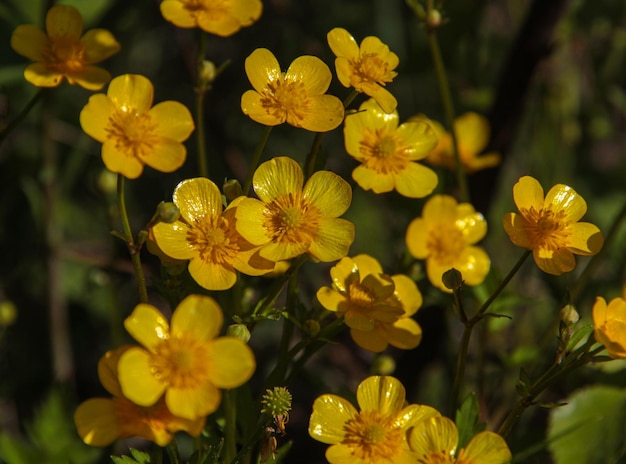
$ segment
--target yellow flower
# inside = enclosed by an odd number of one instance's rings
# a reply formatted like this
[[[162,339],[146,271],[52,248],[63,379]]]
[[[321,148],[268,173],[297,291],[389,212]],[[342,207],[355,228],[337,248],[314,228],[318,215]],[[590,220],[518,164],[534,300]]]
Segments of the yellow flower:
[[[332,445],[326,450],[326,458],[332,464],[415,464],[415,455],[410,451],[406,438],[407,430],[417,423],[427,418],[439,415],[437,411],[431,407],[413,404],[405,406],[405,388],[396,378],[385,376],[373,376],[365,379],[359,386],[356,393],[360,412],[348,401],[341,397],[330,394],[322,395],[315,400],[308,430],[311,437],[323,443]]]
[[[236,229],[235,208],[240,200],[233,201],[226,210],[222,211],[222,198],[218,187],[208,178],[192,178],[180,182],[174,191],[173,200],[180,210],[180,218],[172,223],[158,223],[152,229],[156,243],[162,252],[174,259],[189,260],[188,270],[193,279],[201,286],[209,290],[224,290],[232,287],[237,279],[236,270],[249,275],[261,275],[274,270],[274,264],[255,255],[258,248],[243,239]]]
[[[376,193],[388,192],[395,189],[402,195],[413,198],[425,197],[433,191],[438,182],[437,176],[431,169],[414,162],[425,157],[436,144],[437,138],[429,125],[423,122],[408,122],[398,125],[399,119],[398,112],[384,113],[373,98],[360,105],[359,112],[347,116],[344,126],[345,147],[348,154],[362,163],[352,173],[353,178],[364,190],[372,190]]]
[[[396,109],[397,103],[395,98],[384,86],[393,80],[397,73],[393,70],[399,65],[399,59],[397,55],[389,50],[388,46],[381,42],[379,38],[372,36],[366,37],[359,46],[349,32],[342,28],[334,28],[327,35],[328,44],[336,57],[335,64],[337,76],[342,85],[346,87],[352,87],[357,91],[374,98],[385,112],[390,113]]]
[[[243,27],[249,26],[258,20],[262,12],[262,4],[260,0],[164,0],[160,5],[161,13],[166,20],[181,28],[190,28],[199,27],[207,32],[224,37],[229,36],[237,32]]]
[[[11,39],[11,47],[18,53],[35,62],[26,68],[24,76],[27,81],[38,87],[57,87],[65,77],[70,84],[77,84],[89,90],[100,90],[111,78],[110,72],[93,65],[110,57],[120,50],[120,45],[109,31],[102,29],[93,29],[83,34],[83,20],[79,12],[72,6],[56,5],[46,13],[46,32],[33,25],[20,25],[13,32]]]
[[[599,252],[603,244],[603,237],[598,227],[590,223],[578,222],[587,210],[586,201],[570,187],[562,184],[553,185],[544,200],[544,191],[537,180],[529,176],[524,176],[513,186],[513,197],[519,213],[507,213],[503,218],[503,225],[512,242],[516,245],[533,251],[533,256],[538,268],[547,273],[557,275],[572,271],[575,267],[575,260],[573,254],[586,255],[593,255]]]
[[[78,433],[84,442],[92,446],[101,447],[106,446],[119,439],[135,436],[139,436],[154,442],[160,446],[165,446],[173,439],[173,434],[179,431],[185,431],[193,436],[199,436],[204,426],[205,416],[192,420],[184,419],[173,415],[167,408],[163,399],[152,406],[146,407],[138,406],[122,396],[122,392],[119,384],[117,370],[120,356],[129,349],[131,345],[127,345],[115,350],[107,352],[101,359],[98,365],[98,372],[102,385],[114,398],[92,398],[80,404],[75,413],[74,418]]]
[[[173,101],[162,102],[152,107],[154,90],[151,81],[144,76],[127,74],[115,78],[110,83],[107,94],[98,94],[91,96],[88,103],[80,113],[80,122],[83,129],[87,134],[102,144],[102,160],[109,171],[122,174],[131,179],[139,177],[143,171],[144,164],[162,172],[172,172],[181,167],[186,158],[186,149],[182,142],[186,140],[194,129],[193,119],[188,109],[180,103]]]
[[[626,300],[619,297],[612,299],[607,306],[606,299],[598,296],[593,307],[594,334],[597,341],[605,346],[609,355],[613,358],[626,358]]]
[[[458,204],[453,197],[445,195],[435,195],[428,200],[423,209],[421,218],[416,218],[409,224],[406,234],[406,243],[409,251],[416,259],[426,259],[426,267],[428,278],[433,285],[446,292],[451,292],[444,285],[442,281],[442,274],[453,267],[461,272],[464,282],[469,285],[477,285],[481,283],[489,271],[490,259],[481,247],[472,246],[485,236],[487,229],[487,224],[482,214],[476,212],[471,204],[467,203]]]
[[[389,344],[402,349],[413,349],[420,343],[422,334],[420,326],[411,317],[422,304],[422,296],[414,282],[408,277],[404,275],[389,276],[384,273],[378,261],[369,255],[362,254],[351,258],[345,257],[330,270],[333,286],[320,288],[317,293],[318,300],[328,310],[336,312],[338,316],[343,316],[345,323],[350,327],[352,339],[361,347],[374,352],[383,351]]]
[[[259,199],[243,198],[236,207],[237,229],[244,238],[255,245],[261,246],[260,256],[273,261],[287,260],[308,252],[316,260],[324,262],[335,261],[347,255],[348,250],[354,239],[354,226],[351,222],[339,218],[350,206],[352,194],[349,184],[339,176],[329,171],[316,171],[303,186],[304,176],[301,168],[296,161],[287,157],[277,157],[261,164],[253,176],[253,187]]]
[[[459,437],[456,425],[446,417],[439,416],[429,418],[418,423],[409,433],[409,446],[415,453],[417,457],[417,462],[429,464],[506,464],[512,459],[511,453],[504,439],[496,433],[485,431],[479,433],[470,440],[466,447],[457,451]]]
[[[218,304],[210,296],[190,295],[183,300],[172,314],[171,326],[156,308],[148,304],[139,304],[125,321],[126,330],[144,347],[132,347],[120,357],[118,368],[119,380],[124,396],[136,404],[145,407],[155,405],[163,395],[168,409],[176,416],[191,420],[210,414],[218,408],[221,400],[220,388],[235,388],[245,383],[254,374],[255,360],[252,350],[240,339],[233,337],[216,337],[222,328],[223,314]]]
[[[459,157],[465,171],[469,173],[496,166],[500,163],[500,155],[494,151],[480,155],[489,142],[490,127],[486,118],[474,112],[468,112],[455,119],[454,126]],[[454,170],[456,165],[453,152],[451,134],[445,130],[441,124],[423,117],[418,117],[413,120],[428,122],[434,130],[438,137],[438,142],[436,146],[426,159],[431,165],[442,166]]]
[[[313,132],[327,132],[339,126],[344,118],[344,108],[342,102],[336,97],[325,94],[330,84],[332,77],[329,67],[318,58],[313,56],[300,56],[293,61],[285,73],[281,72],[280,66],[273,53],[264,48],[258,48],[245,61],[246,73],[254,89],[246,91],[242,96],[241,107],[243,112],[256,122],[269,126],[274,126],[286,122],[295,127],[300,127]]]

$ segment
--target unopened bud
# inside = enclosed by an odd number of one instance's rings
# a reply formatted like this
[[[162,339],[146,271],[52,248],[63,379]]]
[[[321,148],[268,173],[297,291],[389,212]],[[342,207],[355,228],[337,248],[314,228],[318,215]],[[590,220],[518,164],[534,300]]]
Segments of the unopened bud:
[[[242,324],[231,324],[227,329],[227,335],[230,336],[235,337],[246,343],[248,342],[251,336],[250,332],[246,325]]]
[[[108,170],[104,169],[100,173],[98,177],[97,182],[99,188],[104,194],[109,195],[115,194],[117,190],[117,174],[114,173]]]
[[[429,29],[434,29],[440,26],[442,21],[441,13],[437,10],[435,9],[431,9],[427,14],[426,19],[426,23]]]
[[[373,375],[380,375],[384,376],[393,374],[396,367],[396,363],[392,356],[385,355],[379,355],[375,360],[371,367]]]
[[[158,204],[157,209],[157,213],[159,221],[161,222],[170,224],[175,222],[179,218],[180,214],[179,208],[172,202],[165,202],[163,201]]]
[[[215,79],[217,74],[216,71],[216,67],[214,63],[208,60],[203,60],[200,67],[199,72],[199,81],[200,85],[205,86],[211,84]]]
[[[241,196],[244,195],[241,185],[237,179],[229,179],[224,182],[223,187],[224,194],[228,203],[232,202],[232,201]]]
[[[570,304],[564,306],[560,311],[560,317],[563,323],[568,326],[573,325],[577,323],[579,319],[579,315],[574,306]]]
[[[318,321],[309,319],[304,322],[304,331],[311,337],[315,337],[320,331],[320,325]]]
[[[445,287],[452,291],[457,290],[461,288],[463,284],[463,280],[461,272],[453,268],[443,273],[442,277],[442,281]]]
[[[13,324],[17,317],[17,309],[14,303],[8,300],[0,301],[0,327],[7,327]]]

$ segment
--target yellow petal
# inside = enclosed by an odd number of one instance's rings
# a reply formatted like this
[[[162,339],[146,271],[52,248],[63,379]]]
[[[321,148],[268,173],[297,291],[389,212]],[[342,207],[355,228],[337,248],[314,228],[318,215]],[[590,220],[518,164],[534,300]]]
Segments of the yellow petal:
[[[330,311],[339,311],[341,304],[347,301],[345,296],[329,287],[322,287],[317,291],[316,296],[321,305],[326,309]]]
[[[92,29],[85,33],[81,40],[85,48],[85,59],[87,63],[98,63],[119,52],[121,46],[110,31],[103,29]]]
[[[38,87],[55,87],[61,84],[64,76],[58,72],[50,69],[42,63],[33,63],[26,68],[24,72],[24,78],[32,84]]]
[[[319,228],[315,237],[308,250],[309,254],[319,261],[324,262],[329,262],[338,260],[346,256],[352,243],[353,243],[355,234],[354,229],[354,224],[344,219],[322,219],[319,224]]]
[[[395,97],[386,89],[377,84],[365,82],[361,85],[359,90],[374,98],[380,106],[382,110],[388,113],[391,113],[396,110],[397,106],[397,101]]]
[[[592,312],[593,324],[596,330],[604,324],[608,319],[607,304],[605,299],[598,296],[593,306]]]
[[[384,330],[387,339],[390,344],[398,348],[407,350],[416,348],[420,344],[422,337],[422,332],[421,328],[417,322],[410,318],[403,318],[398,320],[392,325],[385,325]]]
[[[250,198],[244,198],[238,205],[236,209],[236,221],[235,226],[237,230],[246,240],[255,245],[260,245],[268,243],[270,238],[266,233],[264,225],[264,212],[266,208],[263,202],[256,199]]]
[[[362,278],[370,274],[378,274],[383,273],[383,269],[378,260],[371,256],[366,254],[360,254],[353,257],[352,259],[354,263],[357,267],[360,274]]]
[[[427,276],[429,280],[432,285],[447,293],[451,293],[451,290],[447,289],[443,283],[442,278],[443,273],[454,267],[448,263],[443,263],[439,261],[434,259],[433,257],[428,257],[426,264],[426,270]]]
[[[400,428],[405,430],[413,426],[423,420],[434,417],[439,417],[442,415],[435,408],[424,405],[410,404],[403,408],[397,415],[393,423]]]
[[[338,443],[331,446],[326,450],[325,455],[327,461],[332,464],[368,464],[368,461],[355,456],[354,449],[354,445],[350,445]]]
[[[489,139],[490,129],[486,118],[478,113],[472,112],[468,112],[456,118],[454,125],[456,136],[459,141],[459,148],[466,156],[470,155],[474,157],[480,153],[486,146]]]
[[[350,332],[351,336],[356,344],[363,349],[376,353],[384,351],[388,347],[388,342],[384,335],[379,330],[370,330],[366,331],[355,329],[351,329]]]
[[[197,18],[199,27],[205,31],[222,37],[227,37],[235,33],[240,30],[241,24],[236,18],[229,14],[221,14],[217,16],[211,12],[200,11]]]
[[[121,356],[118,365],[118,375],[121,388],[125,397],[140,406],[151,406],[155,404],[166,390],[167,385],[159,380],[154,374],[153,362],[150,353],[142,348],[135,347],[128,350]]]
[[[409,198],[422,198],[432,193],[438,183],[438,178],[436,173],[429,168],[417,163],[410,162],[406,166],[406,168],[395,175],[395,188],[400,194]]]
[[[205,383],[192,388],[168,388],[165,397],[166,404],[170,411],[176,416],[189,420],[193,420],[212,413],[217,410],[221,401],[221,394],[220,390],[210,383]]]
[[[83,30],[83,20],[81,14],[74,7],[62,5],[56,5],[49,10],[46,16],[46,29],[47,33],[50,38],[67,38],[79,40]]]
[[[545,200],[545,207],[557,212],[565,212],[564,221],[575,222],[581,219],[586,212],[587,208],[585,200],[570,187],[562,184],[557,184],[550,189],[547,194]]]
[[[13,32],[11,36],[11,47],[19,54],[28,58],[33,61],[43,61],[43,53],[46,49],[48,45],[48,38],[44,31],[33,25],[19,25]]]
[[[288,157],[277,157],[263,163],[258,167],[253,176],[253,183],[255,192],[261,201],[268,203],[272,201],[282,194],[294,194],[301,191],[303,186],[304,176],[300,165],[294,160]],[[238,213],[237,218],[241,217]]]
[[[120,437],[120,429],[117,418],[114,401],[112,399],[94,398],[81,403],[76,410],[74,414],[74,420],[78,434],[85,443],[91,446],[100,447],[108,446]]]
[[[80,123],[83,131],[96,140],[102,143],[107,140],[109,135],[107,130],[109,123],[109,118],[115,113],[116,109],[112,101],[104,94],[91,95],[88,102],[83,108],[80,114]]]
[[[142,75],[130,74],[124,74],[113,79],[109,85],[107,93],[109,97],[118,108],[124,111],[133,111],[140,114],[148,112],[153,102],[153,86],[150,80]]]
[[[554,275],[560,275],[564,273],[572,271],[575,267],[575,259],[572,253],[566,249],[558,249],[554,251],[548,249],[540,248],[533,250],[533,257],[538,267],[545,272]]]
[[[402,305],[406,316],[410,316],[414,314],[422,304],[423,300],[422,295],[414,281],[406,275],[396,275],[392,276],[395,287],[395,295]]]
[[[303,197],[310,202],[311,205],[317,208],[322,216],[327,217],[338,217],[345,213],[351,204],[352,196],[352,191],[350,185],[341,177],[329,171],[316,171],[310,178],[305,185],[303,191]]]
[[[287,122],[295,127],[299,127],[314,132],[326,132],[334,129],[340,125],[344,117],[344,106],[340,99],[331,95],[320,95],[308,99],[306,106],[302,110],[298,117],[294,117],[292,112],[287,113]]]
[[[356,393],[359,406],[362,411],[377,411],[383,414],[395,414],[402,410],[405,400],[406,395],[405,388],[399,380],[393,377],[387,376],[372,376],[365,379],[359,386]]]
[[[100,359],[98,363],[98,377],[103,387],[112,395],[117,397],[122,396],[121,388],[119,383],[117,370],[120,357],[129,349],[135,345],[124,345],[116,349],[108,351]]]
[[[248,90],[242,95],[241,104],[242,112],[255,121],[266,126],[275,126],[284,123],[286,120],[283,113],[281,113],[270,111],[263,106],[264,97],[254,90]]]
[[[377,170],[369,168],[364,165],[361,165],[353,170],[352,175],[353,178],[362,189],[367,190],[371,190],[376,194],[389,192],[393,190],[395,186],[395,180],[396,178],[394,174],[390,172],[386,173],[378,172]]]
[[[97,66],[88,65],[84,67],[82,71],[78,74],[72,74],[67,76],[70,83],[72,83],[70,79],[74,80],[77,84],[86,89],[94,91],[102,89],[111,79],[111,74],[106,70]]]
[[[487,234],[487,223],[483,215],[475,211],[474,207],[468,203],[460,203],[457,208],[457,218],[455,222],[456,227],[461,230],[466,243],[469,244],[473,244],[481,240]]]
[[[160,9],[163,16],[166,20],[181,28],[192,28],[197,26],[197,22],[195,16],[187,9],[185,4],[179,0],[164,0],[160,5]]]
[[[205,342],[211,340],[219,334],[223,323],[223,314],[221,308],[213,298],[202,295],[190,295],[181,301],[172,315],[171,324],[171,335],[174,337],[189,337],[198,342]]]
[[[152,230],[157,244],[161,251],[172,258],[183,260],[187,260],[197,256],[198,252],[193,245],[187,238],[190,231],[189,227],[183,223],[179,221],[171,224],[161,222],[153,226]]]
[[[143,163],[137,158],[128,154],[128,153],[117,148],[115,142],[109,141],[105,141],[102,147],[102,159],[107,169],[115,173],[119,173],[130,179],[135,179],[139,177],[143,171],[144,167]]]
[[[327,40],[330,47],[334,54],[338,57],[344,57],[350,59],[357,58],[359,53],[359,47],[355,40],[349,32],[342,28],[333,28],[327,35]]]
[[[422,212],[422,216],[426,221],[434,223],[454,223],[457,218],[457,211],[458,203],[454,197],[447,195],[433,195],[424,206]]]
[[[347,59],[342,57],[338,57],[335,61],[335,65],[337,77],[341,84],[345,87],[350,87],[351,85],[352,75],[354,71],[350,63]]]
[[[409,434],[409,447],[416,453],[418,460],[426,457],[430,455],[439,455],[442,453],[451,458],[453,453],[457,446],[458,440],[458,432],[454,423],[449,419],[445,417],[434,417],[418,422]]]
[[[353,258],[345,257],[340,260],[337,264],[330,269],[330,274],[333,285],[336,288],[342,293],[346,293],[350,285],[360,282],[361,278],[361,274],[357,263]],[[365,268],[368,263],[363,263]]]
[[[242,385],[250,379],[256,367],[254,355],[251,349],[244,342],[237,338],[233,337],[221,337],[212,342],[207,353],[208,357],[207,361],[210,367],[210,379],[213,384],[220,388],[234,388]]]
[[[370,332],[374,330],[375,326],[375,322],[370,319],[362,313],[357,311],[348,311],[345,315],[344,321],[346,325],[355,331],[362,332]]]
[[[424,158],[434,149],[437,144],[438,138],[430,125],[424,122],[419,122],[406,122],[399,126],[396,133],[401,140],[404,147],[404,153],[412,160],[419,160]]]
[[[486,252],[481,247],[468,246],[470,247],[465,248],[461,254],[451,267],[453,267],[460,271],[466,284],[471,285],[478,285],[483,282],[490,269],[490,259]]]
[[[479,433],[471,439],[466,448],[462,449],[458,454],[457,458],[459,462],[479,462],[482,464],[502,464],[507,463],[512,459],[512,455],[505,441],[499,434],[487,431]]]
[[[544,194],[543,189],[537,180],[529,176],[525,176],[520,178],[513,188],[513,196],[515,204],[520,211],[523,209],[529,210],[533,207],[537,212],[544,208]]]
[[[251,84],[257,92],[262,93],[266,88],[268,84],[274,82],[282,76],[280,65],[272,52],[264,48],[258,48],[251,53],[245,60],[245,67],[246,73]]]
[[[582,255],[593,255],[599,252],[603,245],[604,241],[602,234],[597,226],[592,223],[573,223],[569,228],[570,234],[567,238],[567,248],[574,253]]]
[[[284,76],[286,81],[293,82],[301,82],[308,96],[322,95],[328,90],[332,77],[331,71],[325,63],[320,59],[314,56],[305,55],[297,58],[292,62]]]
[[[209,257],[200,256],[191,260],[188,267],[189,272],[192,277],[199,285],[208,290],[226,290],[232,287],[236,283],[237,276],[233,265],[228,263],[216,263],[208,261]]]
[[[159,310],[153,306],[145,303],[140,303],[124,321],[124,325],[129,334],[138,342],[148,349],[153,352],[161,342],[168,339],[170,330],[169,325],[167,320]]]
[[[152,123],[156,125],[155,132],[164,137],[174,140],[178,142],[182,142],[186,140],[194,130],[194,125],[193,118],[187,107],[180,103],[175,101],[166,101],[158,104],[149,110],[149,115]]]
[[[261,0],[237,0],[231,4],[231,14],[236,17],[242,26],[247,26],[258,20],[261,15],[263,7]]]
[[[325,394],[317,398],[313,404],[313,411],[311,415],[308,430],[310,436],[316,440],[328,444],[333,444],[341,442],[345,437],[344,425],[357,415],[357,410],[350,402],[338,396],[329,394]]]
[[[376,36],[369,36],[364,38],[360,45],[360,56],[362,57],[368,54],[376,55],[387,64],[388,70],[390,71],[396,68],[399,63],[399,59],[397,55],[389,50],[389,47],[385,44]]]
[[[536,245],[528,234],[528,223],[521,214],[514,213],[508,213],[503,216],[503,227],[513,244],[528,249],[533,249]]]
[[[185,162],[187,152],[185,146],[179,142],[165,138],[160,138],[152,144],[150,152],[140,153],[139,158],[142,162],[158,171],[168,173],[172,172],[180,168]]]
[[[414,257],[418,259],[425,259],[431,253],[427,246],[428,242],[428,238],[430,234],[427,222],[421,218],[416,218],[412,220],[407,229],[405,239],[409,253]]]
[[[218,187],[210,180],[206,178],[192,178],[181,181],[174,190],[173,201],[178,207],[182,216],[188,223],[193,224],[197,222],[202,222],[206,217],[214,218],[222,214],[222,201],[221,194]]]

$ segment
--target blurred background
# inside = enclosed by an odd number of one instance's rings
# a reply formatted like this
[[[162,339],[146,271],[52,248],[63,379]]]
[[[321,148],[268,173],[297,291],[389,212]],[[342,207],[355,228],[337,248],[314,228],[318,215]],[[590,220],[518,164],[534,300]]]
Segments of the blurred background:
[[[14,307],[17,317],[0,323],[0,463],[110,463],[109,455],[145,445],[132,439],[105,451],[87,448],[76,435],[71,415],[81,400],[106,394],[97,379],[96,364],[103,352],[129,340],[120,325],[138,301],[128,249],[109,232],[120,228],[115,200],[115,176],[105,170],[100,157],[100,145],[83,133],[77,118],[92,92],[64,83],[47,94],[0,145],[0,317]],[[469,178],[472,203],[486,216],[490,229],[483,244],[492,258],[492,272],[477,296],[484,298],[522,254],[509,242],[500,225],[503,213],[514,210],[511,188],[521,175],[533,175],[547,188],[557,183],[569,184],[588,201],[586,220],[596,224],[606,234],[626,201],[626,2],[610,0],[583,1],[478,0],[442,3],[444,23],[437,33],[448,72],[457,114],[472,110],[487,116],[491,123],[490,148],[501,152],[503,164]],[[210,176],[219,186],[226,178],[244,179],[250,158],[264,129],[241,112],[240,97],[250,86],[244,71],[244,59],[258,46],[272,50],[285,70],[293,59],[304,54],[319,56],[335,71],[326,35],[333,27],[344,27],[359,41],[375,34],[401,58],[397,78],[387,87],[397,98],[401,121],[420,113],[443,123],[443,112],[425,31],[402,0],[265,0],[261,20],[229,38],[208,38],[206,58],[218,65],[230,62],[205,99],[206,134]],[[425,334],[421,345],[411,352],[387,351],[397,364],[394,373],[407,386],[408,400],[444,408],[449,395],[461,326],[449,310],[450,298],[429,286],[420,265],[407,258],[403,236],[410,220],[420,215],[423,200],[407,199],[393,193],[377,196],[354,185],[353,204],[345,217],[356,223],[357,236],[350,255],[366,252],[380,260],[387,273],[407,272],[416,278],[426,300],[416,316]],[[538,373],[554,360],[558,312],[588,260],[578,258],[577,271],[558,278],[541,273],[529,260],[493,309],[513,319],[495,319],[476,330],[467,382],[478,395],[484,422],[493,430],[516,400],[515,383],[521,366]],[[155,0],[78,0],[58,2],[76,6],[85,18],[85,30],[100,26],[113,32],[123,49],[103,64],[114,76],[131,72],[147,76],[155,85],[155,101],[178,100],[193,110],[197,30],[182,30],[163,20]],[[320,393],[333,392],[351,398],[358,383],[370,373],[376,356],[359,350],[345,332],[337,343],[319,352],[291,387],[295,405],[283,443],[294,440],[287,462],[323,462],[324,445],[311,440],[306,432],[312,402]],[[42,25],[46,10],[55,3],[41,0],[1,0],[0,5],[0,131],[20,112],[37,90],[22,78],[28,60],[11,50],[9,37],[18,24]],[[139,179],[126,183],[127,204],[134,232],[142,228],[180,180],[198,175],[194,136],[187,141],[188,157],[183,169],[166,175],[147,168]],[[626,277],[626,230],[622,227],[576,303],[583,320],[589,323],[594,296],[620,296]],[[510,440],[514,454],[535,450],[521,462],[552,462],[557,454],[545,440],[551,411],[535,408],[527,411]],[[615,360],[610,369],[587,367],[549,391],[545,401],[558,401],[594,382],[622,389],[626,384],[624,365]],[[286,125],[273,129],[263,158],[286,155],[303,161],[315,135]],[[261,324],[251,340],[259,365],[255,386],[271,368],[281,324]],[[326,135],[322,147],[328,168],[348,179],[357,162],[345,154],[341,129]],[[314,291],[329,283],[328,265],[306,264],[301,294],[305,306],[315,306]],[[151,300],[166,313],[170,309],[157,290],[162,283],[158,259],[143,253]],[[441,169],[438,192],[454,193],[454,177]],[[622,437],[610,437],[597,426],[594,430],[615,446],[614,458],[625,451]],[[329,92],[343,99],[351,92],[334,79]]]

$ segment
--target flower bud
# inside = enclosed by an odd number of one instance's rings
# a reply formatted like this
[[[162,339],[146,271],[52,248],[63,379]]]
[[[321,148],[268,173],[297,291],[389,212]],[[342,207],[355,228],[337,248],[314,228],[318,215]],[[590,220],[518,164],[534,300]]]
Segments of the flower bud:
[[[208,60],[203,60],[200,67],[199,72],[199,82],[202,87],[206,86],[211,84],[215,79],[217,75],[216,68],[215,64]]]
[[[371,369],[373,375],[377,375],[386,376],[390,375],[394,372],[396,367],[396,363],[392,356],[385,355],[379,355],[375,360],[372,365]]]
[[[463,284],[463,280],[461,272],[453,268],[443,273],[442,279],[444,286],[450,290],[457,290],[461,288]]]
[[[157,215],[160,222],[166,223],[170,224],[175,222],[179,218],[180,214],[179,208],[172,202],[167,202],[161,201],[157,207]]]
[[[226,334],[229,336],[235,337],[241,340],[245,343],[247,343],[251,336],[250,332],[246,325],[242,324],[233,324],[228,326]]]
[[[320,331],[320,325],[318,321],[309,319],[304,322],[304,331],[311,337],[315,337]]]
[[[566,326],[570,326],[576,324],[579,319],[579,315],[574,306],[570,304],[564,306],[560,311],[560,317],[562,321]]]
[[[438,10],[434,9],[432,9],[427,13],[426,18],[426,23],[429,29],[435,29],[441,25],[442,19],[441,14]]]
[[[98,176],[97,181],[98,188],[106,195],[112,195],[116,193],[117,189],[117,174],[105,169],[103,169]]]
[[[7,327],[13,324],[17,317],[17,309],[14,303],[8,300],[0,301],[0,327]]]
[[[223,187],[224,194],[226,198],[228,203],[232,202],[232,201],[241,196],[244,195],[241,185],[237,179],[229,179],[224,182]]]

